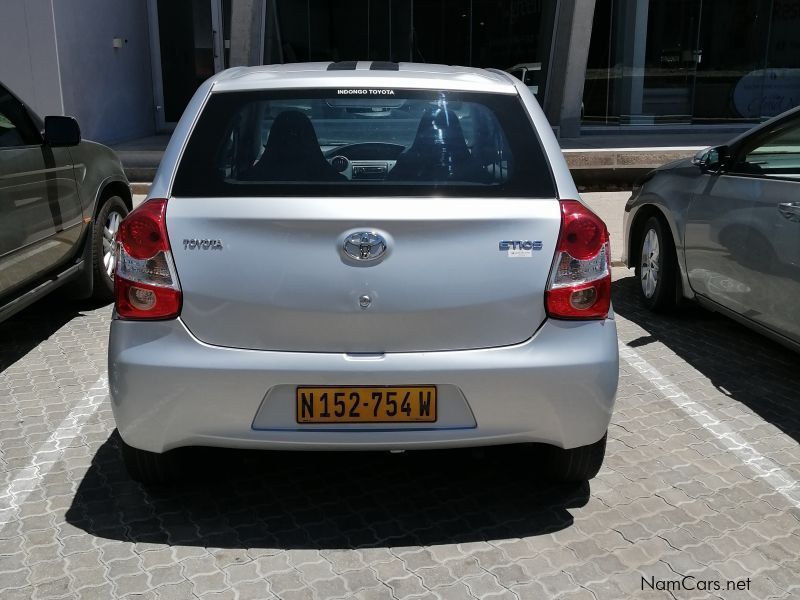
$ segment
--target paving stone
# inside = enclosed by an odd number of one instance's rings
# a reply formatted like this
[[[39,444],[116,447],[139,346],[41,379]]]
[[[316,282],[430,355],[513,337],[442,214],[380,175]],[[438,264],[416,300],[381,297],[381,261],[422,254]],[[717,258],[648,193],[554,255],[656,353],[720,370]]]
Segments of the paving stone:
[[[90,392],[102,403],[81,428],[67,428],[55,439],[50,436],[105,372],[110,307],[85,306],[79,318],[59,303],[43,303],[0,324],[0,500],[12,497],[3,490],[17,476],[15,496],[28,498],[18,509],[0,509],[0,578],[5,598],[101,598],[314,599],[542,598],[614,600],[641,595],[642,574],[674,579],[675,572],[731,580],[752,576],[752,588],[741,598],[800,597],[796,563],[800,548],[800,512],[713,435],[718,425],[701,426],[622,357],[617,405],[610,430],[606,461],[599,475],[583,489],[567,489],[519,475],[520,467],[482,453],[454,451],[443,463],[431,452],[422,471],[404,456],[363,456],[365,471],[355,471],[333,459],[322,467],[292,454],[269,466],[248,453],[232,453],[221,477],[148,490],[129,480],[122,466],[109,401],[104,390]],[[614,281],[614,300],[619,337],[679,387],[691,399],[795,479],[800,478],[800,409],[795,401],[800,378],[795,355],[719,316],[692,310],[667,317],[642,311],[631,276]],[[35,462],[50,472],[40,480],[29,464]],[[709,597],[686,593],[681,599]]]
[[[265,600],[276,597],[274,593],[269,589],[267,581],[256,581],[252,582],[244,582],[236,586],[236,598],[239,600]],[[288,590],[282,595],[280,597],[291,592],[291,590]]]
[[[140,554],[141,564],[144,569],[148,570],[154,567],[171,565],[175,563],[172,553],[171,548],[167,547],[162,549],[147,551]]]
[[[410,574],[402,560],[396,558],[390,561],[377,563],[371,566],[380,581],[387,581],[391,579],[407,577]]]
[[[192,595],[192,584],[188,581],[184,581],[177,584],[169,584],[158,587],[156,590],[157,595],[160,600],[184,600]]]
[[[375,572],[369,568],[354,571],[353,570],[343,573],[341,577],[344,581],[346,586],[350,592],[357,592],[361,590],[380,586],[381,582],[377,578]]]
[[[443,563],[454,577],[457,579],[461,579],[470,576],[477,576],[483,574],[484,570],[480,566],[477,560],[473,557],[464,557],[466,558],[455,559],[446,561]]]
[[[382,586],[358,591],[353,597],[356,600],[394,600],[391,589],[383,585]],[[466,596],[462,596],[463,599]]]
[[[308,588],[297,590],[292,590],[284,592],[279,596],[281,600],[315,600],[315,590]],[[321,598],[332,598],[332,596],[325,595],[325,592],[318,591],[316,597]]]
[[[414,575],[410,575],[402,578],[389,579],[386,583],[391,589],[394,596],[399,599],[402,599],[421,594],[426,591],[419,577]]]
[[[120,576],[114,583],[116,584],[116,593],[122,596],[130,594],[143,594],[150,589],[147,573],[145,571],[133,574]]]
[[[320,598],[335,598],[346,597],[349,593],[343,576],[339,576],[327,579],[321,579],[314,581],[308,589],[312,589]]]
[[[366,565],[361,558],[358,553],[343,551],[333,551],[327,550],[321,552],[324,558],[330,562],[336,572],[341,573],[350,570],[358,569],[362,568]]]
[[[84,587],[99,586],[106,582],[106,568],[103,566],[96,566],[94,567],[75,570],[70,572],[70,576],[72,579],[72,589],[79,590]]]
[[[38,562],[30,567],[30,574],[29,578],[32,585],[36,586],[40,583],[64,578],[66,575],[64,561],[56,559],[54,560]]]
[[[140,563],[138,555],[130,558],[124,559],[114,560],[106,563],[108,567],[108,578],[115,579],[124,575],[136,574],[140,569]]]
[[[263,577],[270,577],[275,574],[291,570],[292,568],[286,554],[263,556],[254,561],[257,565],[258,573]]]
[[[107,600],[114,597],[113,585],[109,582],[97,586],[87,587],[80,590],[80,600]]]
[[[36,587],[32,598],[41,599],[61,598],[69,595],[70,582],[69,577],[63,576],[61,578],[39,582],[31,582]]]
[[[197,575],[191,579],[193,586],[193,592],[198,596],[202,596],[211,592],[222,592],[229,588],[229,584],[226,580],[224,572],[217,571],[213,573]]]
[[[414,573],[421,578],[424,586],[429,589],[433,589],[438,587],[450,585],[457,580],[451,573],[444,564],[438,564],[431,567],[425,567],[415,570]]]
[[[29,568],[25,568],[14,571],[2,573],[3,588],[7,590],[18,588],[26,588],[30,592],[29,588],[30,584],[29,578],[30,572]]]
[[[229,583],[234,586],[240,582],[260,580],[262,577],[259,572],[258,563],[252,561],[246,563],[229,565],[224,570],[225,577]],[[212,571],[216,571],[216,561],[211,560],[215,567]]]
[[[461,600],[468,598],[475,597],[467,586],[465,582],[459,581],[454,584],[437,588],[436,593],[442,600]]]
[[[572,581],[568,574],[562,571],[554,574],[546,575],[538,580],[545,589],[550,597],[554,597],[560,594],[577,590],[578,586]]]
[[[273,575],[268,578],[270,589],[273,593],[279,595],[279,596],[288,591],[302,589],[306,587],[306,583],[301,579],[300,574],[294,571],[273,574]]]
[[[201,600],[235,600],[237,596],[236,591],[229,588],[221,592],[209,592],[200,596]]]

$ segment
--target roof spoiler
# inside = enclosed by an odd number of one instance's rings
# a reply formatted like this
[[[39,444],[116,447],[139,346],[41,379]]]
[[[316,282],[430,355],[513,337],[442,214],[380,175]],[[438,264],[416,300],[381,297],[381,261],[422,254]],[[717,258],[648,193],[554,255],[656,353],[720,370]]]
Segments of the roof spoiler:
[[[381,61],[372,61],[369,70],[374,71],[399,71],[399,66],[397,62]],[[357,62],[359,61],[339,61],[330,63],[327,67],[326,71],[356,70]]]

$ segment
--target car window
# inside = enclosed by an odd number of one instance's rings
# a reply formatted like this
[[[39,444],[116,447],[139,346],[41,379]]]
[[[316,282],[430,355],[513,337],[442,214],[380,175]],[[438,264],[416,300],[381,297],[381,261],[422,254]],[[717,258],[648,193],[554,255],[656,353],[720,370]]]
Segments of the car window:
[[[188,196],[229,195],[275,196],[280,195],[483,195],[527,197],[554,197],[555,191],[547,160],[526,112],[515,95],[408,90],[377,90],[326,89],[219,93],[211,97],[191,135],[177,172],[173,194]]]
[[[24,107],[17,99],[0,86],[0,148],[4,148],[39,144],[39,136]]]
[[[758,142],[753,148],[746,148],[730,170],[737,173],[762,175],[767,177],[794,178],[800,179],[800,119],[796,119]]]

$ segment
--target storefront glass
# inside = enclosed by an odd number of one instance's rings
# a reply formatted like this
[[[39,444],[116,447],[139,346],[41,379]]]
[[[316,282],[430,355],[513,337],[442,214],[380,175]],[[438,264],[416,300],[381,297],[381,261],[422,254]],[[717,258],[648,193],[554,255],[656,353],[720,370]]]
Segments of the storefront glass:
[[[584,124],[623,124],[756,122],[780,113],[800,103],[800,0],[597,0],[584,91]]]
[[[505,69],[520,63],[540,63],[543,76],[549,57],[556,0],[266,0],[264,64],[305,61],[376,60],[405,61],[452,64]]]

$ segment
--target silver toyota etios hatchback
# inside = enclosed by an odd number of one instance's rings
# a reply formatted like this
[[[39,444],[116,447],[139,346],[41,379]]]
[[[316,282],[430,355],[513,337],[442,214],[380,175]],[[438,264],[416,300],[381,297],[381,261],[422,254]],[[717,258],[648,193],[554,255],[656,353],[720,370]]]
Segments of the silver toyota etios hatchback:
[[[618,380],[617,336],[610,300],[609,240],[605,224],[582,204],[549,125],[529,89],[502,71],[420,64],[353,62],[300,64],[230,69],[205,82],[197,91],[174,132],[148,198],[122,222],[117,238],[116,302],[109,343],[110,391],[127,467],[134,478],[151,483],[167,480],[175,471],[174,447],[201,446],[294,450],[403,450],[543,442],[543,466],[560,480],[591,479],[601,466]]]

